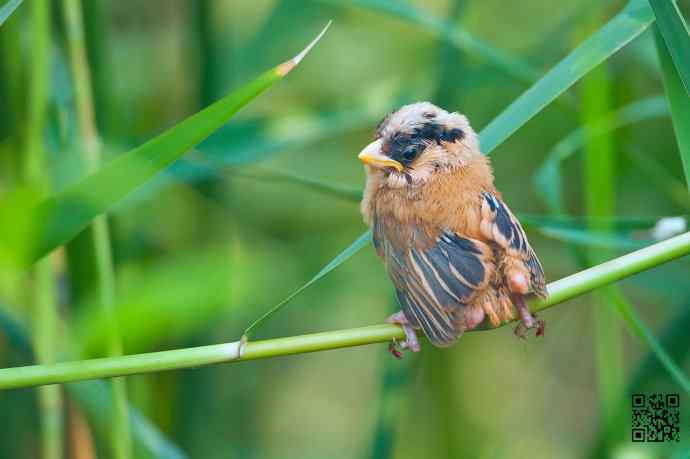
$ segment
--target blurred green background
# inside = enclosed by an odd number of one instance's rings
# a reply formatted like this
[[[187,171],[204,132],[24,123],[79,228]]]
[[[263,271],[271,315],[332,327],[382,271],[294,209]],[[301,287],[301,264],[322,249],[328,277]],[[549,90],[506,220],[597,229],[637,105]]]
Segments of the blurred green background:
[[[110,216],[118,308],[125,354],[237,340],[250,322],[306,281],[366,229],[355,201],[313,186],[305,179],[360,190],[365,176],[356,154],[369,142],[378,120],[402,104],[424,99],[466,115],[478,132],[531,84],[626,4],[620,1],[527,2],[435,0],[404,3],[393,0],[321,1],[283,0],[150,0],[146,2],[84,0],[83,12],[97,123],[106,159],[140,144],[299,51],[332,18],[331,30],[298,68],[174,166],[120,204]],[[690,400],[682,396],[682,443],[644,444],[630,442],[630,392],[682,392],[678,385],[616,317],[606,332],[616,347],[609,356],[596,345],[597,309],[614,307],[603,295],[586,295],[543,313],[547,326],[545,339],[517,340],[509,328],[467,335],[453,348],[442,350],[425,345],[421,353],[396,362],[381,345],[126,378],[127,395],[141,420],[160,431],[147,441],[143,425],[135,422],[135,457],[264,458],[458,458],[688,457]],[[664,95],[653,35],[647,31],[525,126],[492,154],[497,186],[515,212],[544,215],[556,212],[553,196],[563,196],[561,213],[653,217],[648,227],[618,232],[586,251],[588,231],[578,226],[579,248],[534,227],[527,233],[552,281],[650,240],[655,217],[687,214],[690,203]],[[395,310],[391,285],[371,246],[366,248],[292,302],[261,330],[257,339],[376,324]],[[0,194],[16,187],[25,128],[32,45],[28,0],[0,29]],[[682,368],[690,368],[690,277],[686,259],[635,276],[620,284],[624,295]],[[50,174],[57,189],[75,180],[76,111],[61,2],[53,2],[50,42],[50,88],[44,137]],[[68,260],[61,251],[54,259],[60,318],[58,355],[103,356],[108,328],[98,320],[93,291],[74,292]],[[70,458],[110,457],[107,389],[101,386],[70,385],[64,390],[65,448]],[[27,298],[35,283],[18,271],[0,271],[0,367],[33,363],[30,342],[32,313]],[[41,457],[39,412],[35,388],[0,392],[0,457]],[[577,128],[646,98],[656,102],[655,110],[633,111],[641,118],[588,142],[561,163],[562,182],[547,177],[540,190],[533,179],[555,145]],[[535,73],[510,74],[453,33],[461,29]],[[617,411],[601,412],[601,366],[620,367]]]

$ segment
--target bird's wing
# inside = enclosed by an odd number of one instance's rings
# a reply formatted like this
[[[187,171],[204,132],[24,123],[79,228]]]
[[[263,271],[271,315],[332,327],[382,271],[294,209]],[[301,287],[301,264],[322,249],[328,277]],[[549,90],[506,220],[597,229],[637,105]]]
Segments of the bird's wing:
[[[505,203],[493,194],[484,191],[481,212],[481,230],[485,237],[491,240],[503,250],[503,254],[522,261],[530,275],[530,283],[535,293],[542,297],[546,297],[545,278],[543,269],[539,260],[530,245],[523,229],[518,221]]]
[[[491,249],[480,241],[463,237],[451,231],[445,230],[431,237],[427,231],[412,225],[404,228],[394,225],[386,225],[377,219],[374,225],[374,243],[379,254],[383,259],[395,286],[398,300],[407,319],[415,326],[420,326],[432,343],[438,346],[447,346],[453,343],[462,332],[458,325],[463,309],[477,291],[483,290],[488,284],[493,269]]]

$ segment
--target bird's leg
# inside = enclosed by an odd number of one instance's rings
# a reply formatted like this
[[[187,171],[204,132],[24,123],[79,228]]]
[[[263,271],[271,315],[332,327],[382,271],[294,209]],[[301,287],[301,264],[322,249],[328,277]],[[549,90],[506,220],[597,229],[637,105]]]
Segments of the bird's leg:
[[[543,320],[536,320],[535,316],[531,314],[525,302],[524,297],[527,293],[529,289],[529,282],[527,277],[524,273],[512,271],[508,275],[508,283],[511,294],[511,298],[520,318],[521,322],[515,329],[515,334],[521,338],[525,338],[525,332],[530,329],[536,328],[536,336],[543,336],[544,332],[545,324]]]
[[[401,310],[386,319],[387,323],[397,324],[401,326],[407,339],[399,344],[402,349],[408,349],[413,352],[420,352],[420,345],[415,331]],[[402,355],[396,346],[398,344],[394,340],[389,346],[389,351],[397,358],[401,358]]]

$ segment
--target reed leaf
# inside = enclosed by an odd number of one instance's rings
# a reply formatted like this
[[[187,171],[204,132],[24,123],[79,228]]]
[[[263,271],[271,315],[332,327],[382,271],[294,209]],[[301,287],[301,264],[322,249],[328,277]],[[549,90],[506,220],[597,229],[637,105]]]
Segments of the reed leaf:
[[[290,72],[304,57],[324,34],[328,25],[306,48],[295,57],[269,70],[254,80],[139,147],[121,155],[98,170],[75,184],[36,202],[22,212],[24,220],[21,227],[4,228],[0,234],[0,254],[21,267],[29,265],[75,236],[96,217],[106,212],[115,204],[174,162],[187,151],[227,122],[242,108]],[[14,206],[11,200],[0,204],[0,218],[4,221],[16,221],[17,213],[7,211]]]

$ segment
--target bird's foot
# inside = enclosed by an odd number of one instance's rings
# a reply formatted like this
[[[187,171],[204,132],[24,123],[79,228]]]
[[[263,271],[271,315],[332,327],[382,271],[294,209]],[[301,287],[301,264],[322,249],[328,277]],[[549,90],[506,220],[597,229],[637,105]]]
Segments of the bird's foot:
[[[414,329],[401,311],[397,312],[385,320],[388,323],[396,324],[401,326],[404,332],[406,337],[405,341],[399,342],[395,340],[389,344],[389,352],[395,357],[399,359],[402,358],[402,354],[400,350],[408,349],[413,352],[419,352],[421,348],[418,338]]]
[[[541,319],[537,320],[536,315],[533,315],[529,310],[522,295],[518,294],[513,294],[512,297],[520,319],[520,323],[516,327],[514,331],[515,335],[525,340],[528,329],[536,329],[535,336],[544,336],[545,328],[545,322]]]

